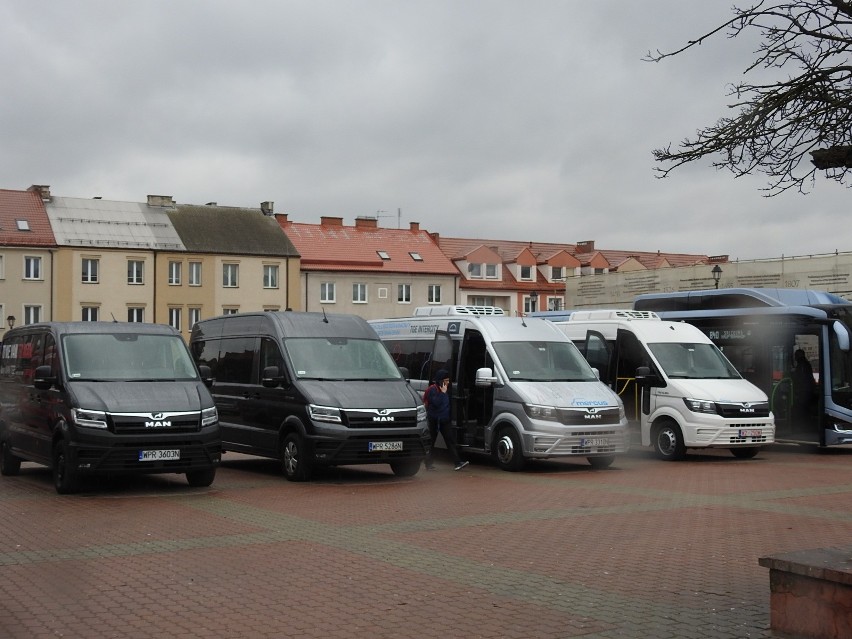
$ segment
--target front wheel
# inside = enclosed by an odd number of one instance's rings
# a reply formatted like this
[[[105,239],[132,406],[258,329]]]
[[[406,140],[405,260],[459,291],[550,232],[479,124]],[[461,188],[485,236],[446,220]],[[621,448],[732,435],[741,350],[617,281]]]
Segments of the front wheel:
[[[79,485],[79,481],[77,469],[72,466],[70,459],[69,446],[66,440],[62,439],[57,442],[54,450],[53,461],[53,478],[56,491],[60,494],[72,494],[78,491]]]
[[[682,433],[678,425],[673,422],[666,421],[656,431],[654,438],[654,448],[659,458],[668,461],[675,461],[683,459],[686,453],[686,449]]]
[[[506,427],[499,431],[497,439],[494,446],[494,457],[499,467],[503,470],[513,472],[521,471],[526,461],[523,455],[522,445],[520,437],[513,427]]]
[[[615,457],[611,455],[606,456],[602,456],[588,457],[587,459],[589,463],[593,469],[604,469],[610,467],[614,463]]]
[[[202,470],[190,471],[186,473],[187,484],[192,487],[207,487],[211,485],[215,478],[216,468],[215,467]]]
[[[759,447],[746,447],[742,448],[734,448],[730,449],[732,454],[739,459],[749,459],[753,458],[757,455],[759,451]]]
[[[281,465],[286,478],[290,481],[298,482],[309,481],[312,471],[312,462],[309,457],[307,446],[303,438],[297,433],[289,433],[284,439],[281,445],[280,456]]]
[[[403,477],[410,477],[416,475],[421,465],[420,460],[406,460],[402,461],[398,461],[390,462],[391,469],[396,476]]]
[[[22,460],[13,454],[12,454],[8,441],[2,441],[0,444],[0,475],[7,476],[13,476],[19,473]]]

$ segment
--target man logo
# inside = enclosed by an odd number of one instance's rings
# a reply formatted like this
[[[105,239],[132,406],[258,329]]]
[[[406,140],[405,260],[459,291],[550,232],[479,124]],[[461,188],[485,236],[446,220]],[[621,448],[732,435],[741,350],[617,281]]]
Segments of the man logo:
[[[151,413],[151,421],[144,421],[145,428],[168,428],[172,426],[172,422],[163,419],[165,415],[162,413]]]
[[[395,422],[395,417],[389,414],[391,412],[390,409],[380,409],[376,411],[378,415],[373,417],[373,422]]]
[[[602,418],[602,415],[597,412],[598,408],[592,407],[587,409],[587,413],[583,416],[587,420],[598,420]]]

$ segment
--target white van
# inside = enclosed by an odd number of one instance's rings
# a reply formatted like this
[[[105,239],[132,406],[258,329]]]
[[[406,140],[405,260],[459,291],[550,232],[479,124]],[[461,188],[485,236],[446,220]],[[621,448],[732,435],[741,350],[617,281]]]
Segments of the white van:
[[[706,335],[689,323],[662,321],[654,312],[622,310],[573,311],[566,321],[553,321],[579,348],[589,363],[599,371],[601,379],[614,388],[625,401],[631,421],[639,421],[642,446],[653,445],[658,457],[667,460],[682,459],[688,448],[728,448],[737,458],[752,458],[758,453],[760,445],[774,442],[775,426],[767,395],[742,377]]]
[[[414,317],[371,321],[372,325],[414,388],[422,394],[438,369],[445,369],[451,372],[451,420],[458,430],[458,441],[468,451],[492,455],[502,470],[519,471],[527,460],[560,457],[585,457],[594,468],[612,465],[616,454],[626,452],[629,447],[629,432],[622,402],[612,390],[600,382],[577,349],[555,325],[542,319],[504,316],[501,309],[491,307],[437,306],[418,309]]]

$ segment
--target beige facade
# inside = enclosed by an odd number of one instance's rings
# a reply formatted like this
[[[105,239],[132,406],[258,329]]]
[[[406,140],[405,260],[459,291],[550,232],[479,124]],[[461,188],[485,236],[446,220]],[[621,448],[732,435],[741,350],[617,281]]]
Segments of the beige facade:
[[[54,311],[52,289],[53,275],[56,268],[55,253],[51,249],[2,246],[0,250],[0,337],[9,327],[10,317],[15,318],[11,321],[15,326],[50,319]]]

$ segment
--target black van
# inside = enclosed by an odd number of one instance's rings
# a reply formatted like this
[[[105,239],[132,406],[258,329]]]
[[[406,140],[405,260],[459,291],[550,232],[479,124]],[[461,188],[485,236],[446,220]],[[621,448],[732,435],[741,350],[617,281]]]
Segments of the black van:
[[[210,486],[222,454],[217,410],[180,334],[171,327],[153,324],[105,322],[50,322],[19,327],[6,332],[0,355],[0,475],[16,475],[24,459],[52,467],[56,491],[63,494],[77,491],[81,474],[185,473],[190,486]]]
[[[398,476],[415,475],[430,445],[425,409],[369,323],[355,315],[292,312],[287,311],[225,315],[194,324],[189,347],[198,365],[210,367],[214,380],[211,389],[221,420],[223,450],[280,459],[287,480],[308,481],[316,464],[330,465],[387,463]]]

